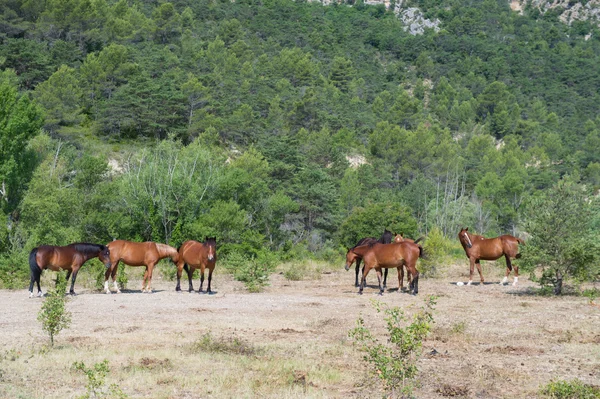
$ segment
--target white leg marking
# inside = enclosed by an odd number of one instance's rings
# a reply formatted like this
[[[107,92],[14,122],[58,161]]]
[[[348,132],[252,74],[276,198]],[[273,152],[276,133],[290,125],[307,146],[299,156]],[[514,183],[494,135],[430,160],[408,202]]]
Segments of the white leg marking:
[[[515,287],[518,283],[518,277],[514,277],[513,287],[514,285]]]
[[[467,284],[467,285],[471,285],[472,284],[472,280],[469,280]]]

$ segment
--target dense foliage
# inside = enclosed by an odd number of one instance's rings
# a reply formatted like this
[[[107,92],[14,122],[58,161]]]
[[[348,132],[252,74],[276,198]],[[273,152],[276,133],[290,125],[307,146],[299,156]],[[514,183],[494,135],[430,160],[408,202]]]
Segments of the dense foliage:
[[[556,14],[527,9],[523,15],[511,11],[506,1],[465,2],[412,0],[430,18],[439,18],[442,30],[412,37],[396,15],[381,6],[368,6],[359,1],[353,7],[285,0],[195,1],[84,0],[8,1],[0,4],[0,188],[1,206],[0,243],[2,276],[26,273],[25,253],[38,244],[65,244],[75,241],[107,242],[115,238],[162,241],[176,246],[186,239],[216,236],[223,254],[235,252],[254,260],[274,251],[284,256],[299,245],[320,256],[328,256],[330,249],[353,245],[361,236],[380,236],[385,227],[412,237],[435,228],[452,238],[462,225],[487,235],[518,232],[524,226],[523,204],[533,193],[547,191],[567,173],[590,194],[600,189],[600,29],[585,22],[563,25]]]

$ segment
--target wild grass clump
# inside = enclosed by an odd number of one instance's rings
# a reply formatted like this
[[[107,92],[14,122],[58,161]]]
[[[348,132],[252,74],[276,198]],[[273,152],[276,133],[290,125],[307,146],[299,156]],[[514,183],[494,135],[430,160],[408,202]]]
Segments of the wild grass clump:
[[[200,339],[192,344],[191,352],[203,352],[220,353],[236,355],[251,356],[256,356],[262,353],[263,350],[253,345],[244,339],[236,337],[230,338],[214,338],[210,332],[203,335]]]
[[[42,324],[42,330],[49,335],[51,346],[54,346],[54,337],[61,331],[69,327],[71,322],[71,313],[66,310],[66,306],[67,298],[65,294],[67,283],[64,272],[58,272],[57,275],[56,286],[54,290],[49,291],[44,301],[38,314],[37,318]]]
[[[268,284],[269,276],[274,270],[277,262],[277,258],[273,253],[266,251],[260,251],[254,256],[250,257],[235,251],[228,254],[224,262],[224,266],[228,271],[232,272],[235,279],[244,283],[249,292],[261,292]]]
[[[119,388],[117,384],[112,384],[107,386],[105,382],[106,378],[110,372],[108,361],[106,360],[95,364],[91,367],[87,367],[84,362],[74,362],[71,368],[75,371],[79,371],[86,375],[87,379],[86,387],[87,391],[84,395],[78,397],[78,399],[103,398],[110,399],[114,398],[119,399],[125,399],[129,397]]]
[[[552,381],[540,389],[540,393],[541,397],[551,399],[596,399],[600,398],[600,386],[586,384],[577,379],[569,381],[559,380]]]

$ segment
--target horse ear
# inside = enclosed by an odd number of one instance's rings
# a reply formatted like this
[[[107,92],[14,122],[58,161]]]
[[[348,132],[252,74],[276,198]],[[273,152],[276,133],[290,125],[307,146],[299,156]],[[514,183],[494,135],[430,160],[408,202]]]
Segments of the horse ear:
[[[468,231],[468,227],[467,227],[463,230]]]

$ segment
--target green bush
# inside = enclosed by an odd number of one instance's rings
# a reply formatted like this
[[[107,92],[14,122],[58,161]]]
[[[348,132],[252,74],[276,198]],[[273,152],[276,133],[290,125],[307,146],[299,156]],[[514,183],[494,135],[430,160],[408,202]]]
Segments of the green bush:
[[[388,335],[381,340],[374,336],[370,329],[366,327],[362,315],[357,321],[357,327],[349,331],[349,336],[353,338],[365,354],[364,358],[371,366],[373,370],[383,383],[386,390],[395,398],[398,392],[402,395],[411,395],[415,382],[415,378],[418,371],[417,362],[421,354],[423,341],[430,332],[433,321],[433,309],[436,297],[430,296],[426,300],[422,309],[414,314],[411,321],[399,307],[385,307],[381,302],[373,301],[377,313],[384,313]]]
[[[48,333],[52,347],[54,343],[54,338],[60,331],[69,327],[71,322],[71,313],[66,310],[67,297],[65,296],[65,292],[67,284],[64,273],[62,271],[57,273],[57,283],[54,290],[49,291],[36,318],[42,323],[42,330]]]
[[[106,388],[105,380],[110,371],[108,361],[106,360],[95,364],[94,366],[89,368],[82,362],[73,362],[72,369],[76,371],[80,371],[86,375],[88,380],[86,385],[87,393],[79,397],[79,399],[102,398],[111,398],[124,399],[128,397],[116,384],[112,384]]]
[[[600,398],[600,386],[590,385],[584,383],[577,379],[570,381],[558,380],[552,381],[540,389],[540,394],[543,398],[558,399],[596,399]]]
[[[425,276],[431,277],[436,275],[438,273],[440,265],[444,264],[453,245],[451,241],[443,235],[442,231],[438,227],[434,227],[427,236],[423,244],[424,252],[424,257],[419,262],[418,270]]]
[[[238,252],[230,252],[224,262],[225,268],[233,273],[234,278],[239,281],[242,281],[250,292],[260,292],[268,283],[269,276],[274,270],[277,260],[276,256],[272,253],[265,250],[258,251],[257,257],[250,257]]]

